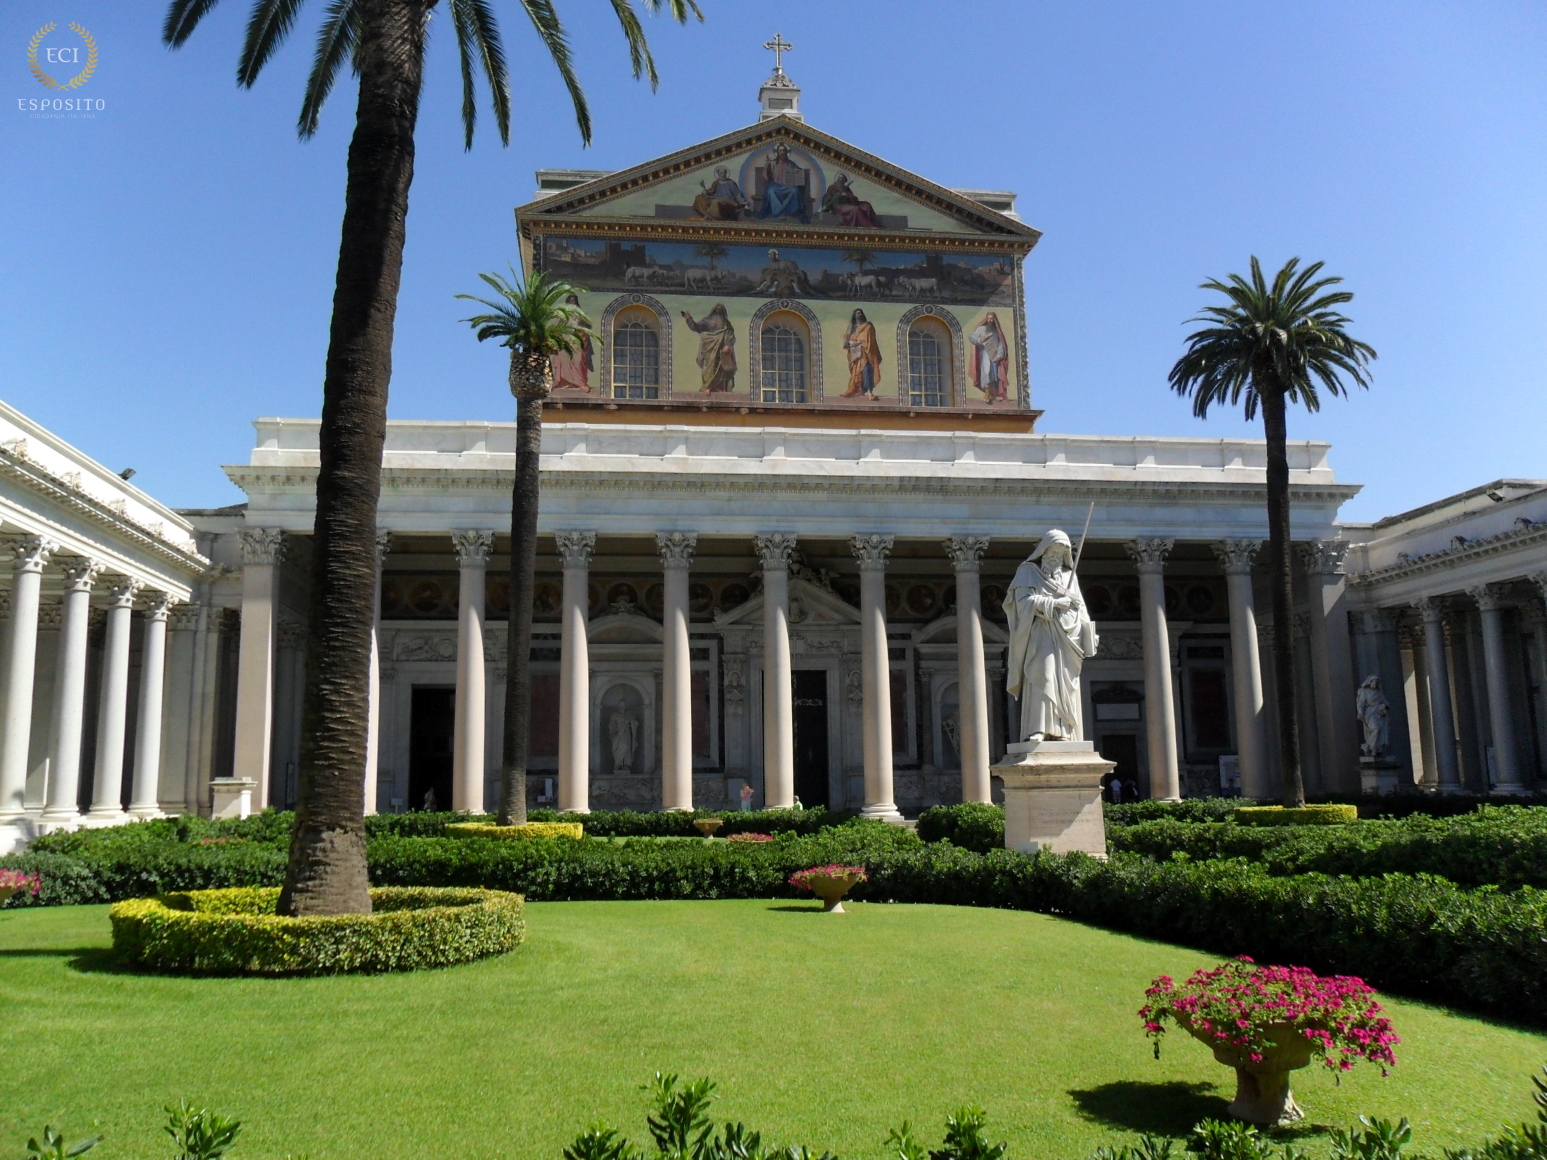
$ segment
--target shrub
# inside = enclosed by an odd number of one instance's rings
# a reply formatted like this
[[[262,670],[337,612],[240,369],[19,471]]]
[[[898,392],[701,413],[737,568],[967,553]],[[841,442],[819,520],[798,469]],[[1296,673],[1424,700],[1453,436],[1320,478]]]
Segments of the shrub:
[[[372,888],[372,914],[293,918],[274,914],[279,892],[276,888],[247,888],[181,892],[117,903],[110,912],[114,949],[123,961],[157,971],[232,974],[324,974],[408,970],[449,965],[513,950],[524,938],[523,900],[517,895],[478,889]]]
[[[445,834],[450,837],[499,839],[504,840],[558,839],[563,838],[578,840],[584,836],[583,824],[572,822],[529,822],[525,824],[504,826],[484,823],[462,822],[450,824],[445,827]]]
[[[1350,804],[1320,804],[1293,808],[1281,806],[1253,806],[1236,808],[1233,819],[1240,825],[1270,825],[1283,826],[1306,825],[1336,825],[1358,821],[1358,808]]]
[[[917,834],[926,842],[948,841],[955,846],[984,853],[1004,847],[1004,834],[1005,824],[1003,807],[987,803],[964,803],[956,805],[932,807],[922,812],[917,823]]]
[[[1242,804],[1239,798],[1189,798],[1178,801],[1144,800],[1104,806],[1104,816],[1109,825],[1129,825],[1164,819],[1192,822],[1222,821],[1230,817]]]
[[[1547,887],[1547,809],[1489,806],[1464,816],[1439,819],[1417,814],[1402,820],[1365,820],[1357,826],[1319,827],[1244,827],[1231,824],[1196,824],[1162,820],[1109,829],[1109,849],[1143,854],[1163,860],[1184,852],[1191,859],[1244,857],[1263,864],[1272,874],[1320,873],[1371,876],[1389,873],[1436,874],[1465,886]]]

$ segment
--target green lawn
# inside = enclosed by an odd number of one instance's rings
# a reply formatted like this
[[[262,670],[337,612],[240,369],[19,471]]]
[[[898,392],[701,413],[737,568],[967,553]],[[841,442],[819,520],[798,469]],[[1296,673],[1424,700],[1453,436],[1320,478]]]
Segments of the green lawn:
[[[909,1117],[935,1144],[945,1112],[964,1101],[983,1104],[1014,1160],[1084,1160],[1097,1145],[1140,1130],[1182,1132],[1198,1117],[1223,1114],[1231,1076],[1197,1044],[1173,1034],[1157,1063],[1133,1013],[1154,974],[1184,976],[1209,957],[1028,913],[960,908],[850,904],[848,916],[825,916],[784,902],[536,903],[529,908],[528,944],[511,956],[443,971],[397,976],[287,980],[162,978],[115,973],[101,965],[109,931],[104,907],[0,911],[0,1155],[20,1155],[27,1134],[52,1121],[74,1136],[106,1133],[92,1160],[170,1155],[159,1108],[183,1096],[240,1117],[248,1127],[231,1160],[305,1155],[312,1160],[559,1156],[562,1145],[598,1116],[645,1140],[641,1086],[658,1068],[719,1081],[718,1118],[742,1118],[777,1139],[879,1160],[888,1127]],[[1529,1076],[1547,1057],[1547,1038],[1407,1002],[1388,1003],[1403,1044],[1390,1079],[1363,1065],[1339,1086],[1319,1067],[1298,1074],[1297,1097],[1316,1123],[1342,1126],[1361,1113],[1411,1117],[1424,1152],[1477,1139],[1532,1113]]]

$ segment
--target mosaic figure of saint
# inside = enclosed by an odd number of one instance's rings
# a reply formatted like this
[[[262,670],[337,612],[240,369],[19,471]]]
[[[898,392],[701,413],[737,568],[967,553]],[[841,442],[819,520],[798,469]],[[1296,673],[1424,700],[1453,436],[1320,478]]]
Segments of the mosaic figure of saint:
[[[1088,615],[1074,568],[1070,538],[1060,529],[1051,529],[1041,539],[1031,556],[1019,566],[1002,606],[1007,616],[1010,637],[1006,690],[1018,699],[1020,708],[1019,739],[1023,741],[1083,740],[1080,682],[1083,661],[1095,655],[1099,643],[1094,624]]]
[[[973,349],[968,369],[971,385],[982,393],[990,404],[1007,399],[1009,371],[1008,365],[1009,345],[995,313],[989,312],[968,338]]]
[[[743,211],[751,207],[736,181],[730,178],[727,167],[716,167],[713,182],[708,185],[700,182],[701,193],[695,197],[693,204],[694,212],[702,219],[720,221],[739,221]]]
[[[861,200],[853,190],[848,175],[841,173],[836,176],[823,197],[821,208],[823,212],[836,214],[844,226],[879,227],[879,223],[871,203]]]
[[[843,341],[849,368],[848,386],[843,398],[859,397],[874,401],[879,378],[882,358],[874,326],[868,321],[863,310],[855,309]]]
[[[804,218],[807,212],[806,198],[807,171],[790,159],[788,146],[781,144],[776,147],[773,157],[765,167],[765,179],[762,204],[756,216],[763,219],[787,217]]]
[[[737,366],[734,349],[735,333],[725,306],[718,302],[703,319],[696,321],[684,310],[682,316],[688,328],[699,335],[699,348],[695,360],[701,375],[701,393],[708,394],[734,391]]]
[[[572,352],[555,354],[551,358],[553,377],[553,389],[574,389],[590,393],[589,375],[594,368],[594,349],[589,323],[583,320],[580,324],[585,330],[580,342]],[[568,294],[565,301],[578,309],[581,302],[576,294]]]

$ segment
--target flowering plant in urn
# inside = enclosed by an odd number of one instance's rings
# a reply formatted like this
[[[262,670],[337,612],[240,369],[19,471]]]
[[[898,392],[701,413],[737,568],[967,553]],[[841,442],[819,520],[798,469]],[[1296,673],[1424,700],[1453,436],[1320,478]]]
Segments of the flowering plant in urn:
[[[36,896],[40,890],[41,882],[39,876],[9,869],[0,869],[0,903],[4,902],[17,893],[27,891]]]
[[[1154,1039],[1157,1057],[1166,1022],[1173,1022],[1213,1050],[1216,1060],[1237,1070],[1237,1095],[1229,1110],[1238,1118],[1264,1124],[1288,1123],[1303,1117],[1289,1089],[1289,1072],[1307,1066],[1313,1057],[1320,1057],[1327,1068],[1347,1072],[1361,1059],[1380,1065],[1383,1074],[1396,1060],[1392,1049],[1399,1041],[1369,986],[1360,979],[1346,976],[1322,977],[1303,967],[1262,966],[1243,956],[1212,969],[1200,969],[1181,985],[1162,975],[1146,991],[1147,1002],[1139,1011],[1147,1035]]]
[[[825,912],[843,913],[842,898],[855,885],[868,879],[864,867],[830,864],[798,871],[789,880],[790,884],[798,889],[809,891],[823,900]]]

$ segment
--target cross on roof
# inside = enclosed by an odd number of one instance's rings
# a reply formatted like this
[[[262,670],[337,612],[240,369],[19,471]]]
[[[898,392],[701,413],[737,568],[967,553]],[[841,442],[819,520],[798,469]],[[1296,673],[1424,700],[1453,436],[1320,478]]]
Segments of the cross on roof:
[[[793,49],[793,44],[783,41],[782,34],[776,33],[775,37],[763,45],[764,48],[774,52],[776,61],[775,68],[775,74],[782,74],[782,53]]]

